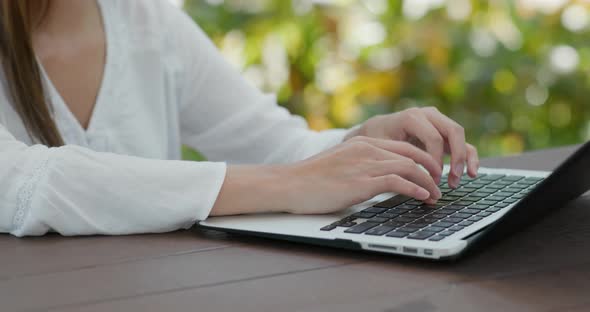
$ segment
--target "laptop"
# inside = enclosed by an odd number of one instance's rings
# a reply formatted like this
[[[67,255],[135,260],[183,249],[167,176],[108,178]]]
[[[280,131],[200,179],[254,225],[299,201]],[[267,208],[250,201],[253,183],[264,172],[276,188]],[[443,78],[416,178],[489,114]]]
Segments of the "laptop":
[[[455,259],[478,247],[484,247],[532,224],[565,206],[567,202],[580,196],[590,188],[590,141],[582,146],[552,172],[506,169],[480,168],[479,174],[475,179],[464,175],[458,188],[452,189],[448,187],[446,178],[449,168],[445,167],[445,174],[439,186],[444,196],[434,205],[429,205],[405,196],[392,194],[382,194],[368,201],[335,214],[322,215],[263,214],[222,217],[212,217],[198,224],[203,228],[336,247],[439,260]]]

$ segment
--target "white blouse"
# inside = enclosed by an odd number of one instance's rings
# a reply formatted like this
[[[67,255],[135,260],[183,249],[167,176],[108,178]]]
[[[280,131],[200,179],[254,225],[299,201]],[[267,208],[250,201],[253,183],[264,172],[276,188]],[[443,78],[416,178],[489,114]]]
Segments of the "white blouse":
[[[303,159],[341,142],[347,130],[311,131],[302,118],[291,115],[277,104],[272,96],[264,95],[244,80],[238,71],[224,61],[212,43],[187,15],[164,0],[99,0],[107,37],[107,59],[103,80],[88,130],[83,129],[43,72],[47,97],[54,111],[54,118],[67,145],[57,148],[49,148],[32,141],[12,105],[7,89],[5,75],[0,74],[0,231],[18,236],[41,235],[51,230],[66,235],[105,234],[122,234],[169,231],[192,226],[197,221],[207,218],[224,180],[227,162],[235,164],[258,163],[287,163]],[[196,148],[208,158],[208,162],[180,161],[182,144]]]

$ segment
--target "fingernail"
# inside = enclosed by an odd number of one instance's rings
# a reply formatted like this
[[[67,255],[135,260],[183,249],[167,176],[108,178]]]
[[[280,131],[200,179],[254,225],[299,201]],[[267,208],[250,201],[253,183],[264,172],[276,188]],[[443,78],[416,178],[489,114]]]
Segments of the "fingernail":
[[[454,176],[449,176],[448,179],[448,183],[450,187],[454,189],[458,187],[459,183],[459,178],[458,178]]]
[[[460,164],[456,164],[454,168],[454,173],[457,177],[461,177],[463,175],[464,171],[464,164],[462,163],[458,163]]]
[[[440,199],[442,196],[442,194],[439,188],[437,188],[436,191],[435,196],[437,197],[434,199]]]
[[[416,198],[422,200],[430,198],[430,193],[428,191],[424,189],[420,189],[417,194],[418,198]]]

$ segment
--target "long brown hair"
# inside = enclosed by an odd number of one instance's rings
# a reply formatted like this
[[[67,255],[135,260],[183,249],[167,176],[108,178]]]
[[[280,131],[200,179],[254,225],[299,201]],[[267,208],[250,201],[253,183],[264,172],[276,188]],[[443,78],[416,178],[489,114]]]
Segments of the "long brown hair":
[[[49,105],[46,101],[40,68],[33,49],[32,34],[36,27],[40,24],[48,9],[49,0],[0,0],[0,60],[6,79],[8,88],[14,104],[15,109],[21,118],[28,132],[31,137],[48,146],[60,146],[64,144],[63,140],[52,117]]]

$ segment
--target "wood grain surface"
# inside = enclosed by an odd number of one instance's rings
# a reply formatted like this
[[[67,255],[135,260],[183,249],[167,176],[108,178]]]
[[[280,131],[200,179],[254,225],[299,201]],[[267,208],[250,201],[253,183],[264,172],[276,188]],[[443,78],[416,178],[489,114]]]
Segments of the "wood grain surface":
[[[444,311],[590,311],[590,197],[581,197],[542,222],[482,251],[456,262],[439,263],[393,256],[320,247],[195,229],[165,234],[112,237],[61,237],[57,235],[22,239],[0,234],[0,311],[339,311],[425,312]],[[483,160],[483,164],[492,167],[551,170],[576,148],[566,147],[507,157]]]

